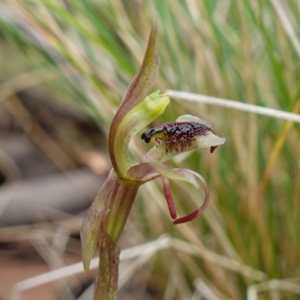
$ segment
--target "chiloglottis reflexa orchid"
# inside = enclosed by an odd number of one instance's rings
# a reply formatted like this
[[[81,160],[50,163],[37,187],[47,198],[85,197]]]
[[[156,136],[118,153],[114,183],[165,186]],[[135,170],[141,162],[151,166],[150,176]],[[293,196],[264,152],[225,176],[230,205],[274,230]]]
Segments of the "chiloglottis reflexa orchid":
[[[163,187],[171,217],[174,224],[183,223],[194,219],[203,213],[209,202],[209,190],[203,177],[196,172],[186,169],[173,169],[167,166],[166,162],[177,154],[195,149],[209,147],[212,153],[216,147],[224,143],[225,139],[217,136],[209,123],[194,116],[188,115],[181,116],[174,122],[170,122],[144,131],[141,137],[147,144],[152,138],[157,143],[136,165],[130,165],[127,155],[127,150],[131,138],[142,130],[163,113],[169,102],[167,95],[156,92],[148,94],[154,83],[158,73],[158,58],[155,47],[156,26],[151,32],[143,62],[139,71],[129,86],[113,119],[109,134],[109,149],[111,161],[113,167],[94,201],[88,210],[81,228],[82,256],[85,270],[89,269],[90,261],[98,244],[100,261],[94,292],[94,299],[116,299],[118,278],[119,250],[116,245],[124,227],[139,187],[143,184],[159,177],[163,177]],[[178,218],[170,192],[169,179],[187,182],[199,189],[199,183],[204,187],[205,197],[202,206],[185,217]]]

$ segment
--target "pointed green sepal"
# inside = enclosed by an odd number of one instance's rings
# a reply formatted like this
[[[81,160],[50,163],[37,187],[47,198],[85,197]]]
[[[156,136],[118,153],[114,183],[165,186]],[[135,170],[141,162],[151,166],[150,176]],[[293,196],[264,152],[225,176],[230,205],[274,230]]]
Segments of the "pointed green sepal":
[[[157,28],[155,25],[152,29],[149,39],[146,51],[142,65],[139,71],[129,86],[123,98],[120,106],[113,120],[110,128],[109,137],[109,150],[112,163],[113,167],[118,175],[121,177],[124,177],[126,172],[122,163],[119,167],[120,160],[119,162],[115,153],[117,140],[116,136],[122,121],[129,112],[145,98],[154,84],[158,73],[159,64],[158,57],[155,47],[155,41]]]

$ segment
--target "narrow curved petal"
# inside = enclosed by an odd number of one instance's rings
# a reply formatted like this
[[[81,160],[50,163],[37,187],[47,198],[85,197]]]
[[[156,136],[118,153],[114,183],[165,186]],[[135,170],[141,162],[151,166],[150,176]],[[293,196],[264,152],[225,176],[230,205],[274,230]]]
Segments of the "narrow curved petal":
[[[163,177],[163,188],[167,203],[170,215],[172,219],[176,219],[177,217],[177,215],[174,203],[171,192],[169,183],[169,179],[167,177]]]
[[[158,27],[154,26],[151,32],[148,43],[147,48],[142,65],[139,71],[129,86],[123,98],[120,106],[113,120],[110,128],[109,139],[109,149],[112,163],[113,167],[118,175],[122,173],[119,168],[118,163],[116,160],[115,152],[116,148],[115,145],[116,139],[116,135],[120,124],[128,112],[141,102],[146,96],[149,92],[153,85],[156,79],[158,72],[159,63],[158,58],[155,47],[155,41],[157,28]]]
[[[193,185],[196,189],[200,188],[199,182],[204,189],[205,194],[203,204],[196,210],[188,215],[174,220],[173,224],[179,224],[187,222],[192,220],[196,218],[202,214],[208,206],[209,202],[210,195],[208,187],[206,182],[204,178],[199,174],[191,170],[185,169],[173,169],[165,165],[159,164],[153,164],[153,168],[162,176],[172,180],[177,180],[189,183]]]
[[[210,194],[207,183],[206,182],[204,178],[199,174],[195,172],[190,170],[185,170],[189,172],[190,172],[189,176],[195,176],[201,183],[204,189],[205,193],[205,197],[203,202],[201,206],[196,210],[187,216],[176,219],[173,223],[176,224],[180,224],[193,220],[199,216],[203,214],[207,207],[209,203],[210,198]]]

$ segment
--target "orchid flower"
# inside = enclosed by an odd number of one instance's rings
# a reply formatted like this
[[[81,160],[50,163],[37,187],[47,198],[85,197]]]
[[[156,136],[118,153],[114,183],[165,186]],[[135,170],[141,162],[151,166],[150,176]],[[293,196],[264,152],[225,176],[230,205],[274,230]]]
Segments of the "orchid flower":
[[[111,161],[113,167],[94,201],[87,212],[81,230],[83,264],[86,271],[89,269],[90,261],[98,244],[100,261],[94,292],[94,299],[109,300],[116,299],[117,291],[119,256],[120,252],[116,244],[122,232],[138,190],[142,184],[159,177],[163,177],[163,187],[171,217],[174,224],[183,223],[194,219],[205,211],[210,197],[207,185],[203,177],[195,172],[187,169],[172,169],[166,164],[169,159],[180,153],[200,148],[210,147],[212,153],[218,145],[224,144],[225,139],[217,136],[209,123],[191,115],[185,115],[178,118],[175,122],[171,122],[146,130],[141,137],[148,144],[152,139],[157,143],[136,165],[130,165],[127,155],[127,150],[131,138],[147,126],[160,115],[162,114],[169,103],[169,98],[158,91],[148,95],[149,91],[152,87],[158,74],[158,58],[155,47],[156,26],[152,28],[144,59],[141,68],[129,86],[115,115],[110,128],[109,137],[109,149]],[[184,181],[192,184],[195,188],[199,188],[199,183],[204,187],[205,195],[203,203],[199,208],[187,216],[178,219],[170,191],[169,179]]]

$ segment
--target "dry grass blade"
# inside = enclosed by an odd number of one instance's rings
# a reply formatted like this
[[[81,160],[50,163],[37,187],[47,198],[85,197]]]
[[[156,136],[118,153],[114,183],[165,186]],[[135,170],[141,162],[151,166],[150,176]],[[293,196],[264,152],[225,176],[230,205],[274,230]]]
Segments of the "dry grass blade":
[[[206,104],[217,106],[225,107],[231,109],[239,110],[251,113],[258,114],[271,117],[285,120],[300,123],[300,115],[294,114],[279,110],[274,109],[245,103],[237,101],[230,100],[214,97],[184,92],[179,91],[167,90],[167,95],[172,98]]]
[[[177,239],[175,239],[167,235],[163,235],[154,241],[146,243],[141,245],[126,249],[121,252],[120,261],[126,261],[135,258],[131,265],[124,271],[120,275],[120,287],[134,274],[134,272],[143,265],[154,255],[159,251],[170,248],[193,255],[201,256],[204,260],[208,260],[219,266],[244,275],[255,280],[261,281],[267,278],[263,272],[257,270],[233,260],[207,250],[204,254],[199,252],[199,248],[196,246]],[[16,284],[14,288],[13,300],[17,300],[21,292],[50,282],[59,280],[83,272],[82,262],[51,271],[47,273],[30,278]],[[98,257],[91,259],[90,270],[98,268]]]
[[[284,10],[283,6],[281,2],[277,0],[270,0],[281,22],[281,23],[289,38],[300,60],[300,43],[298,38],[290,21]]]
[[[219,300],[221,299],[217,296],[215,294],[212,290],[203,280],[197,279],[194,282],[194,284],[197,290],[200,295],[200,297],[204,297],[211,300]]]
[[[273,290],[282,290],[286,291],[300,295],[300,284],[297,284],[286,279],[287,280],[272,280],[258,284],[250,286],[248,289],[247,294],[247,300],[258,300],[258,294],[264,292],[270,292]],[[299,280],[299,278],[294,278],[294,280],[297,279]]]
[[[51,271],[47,273],[30,278],[16,284],[13,293],[12,300],[16,300],[20,298],[20,293],[24,291],[35,287],[41,285],[51,282],[63,279],[69,276],[84,272],[82,262],[80,262],[75,264],[65,267]],[[140,266],[144,263],[154,254],[158,251],[162,249],[170,247],[170,239],[167,237],[162,237],[155,241],[131,248],[126,249],[121,252],[121,261],[128,260],[138,257],[142,257],[142,261],[139,261],[138,265],[134,264],[133,268],[135,269]],[[96,258],[92,259],[91,262],[90,269],[97,269],[99,260],[97,256]],[[145,261],[143,258],[145,252],[148,252],[147,256]]]

